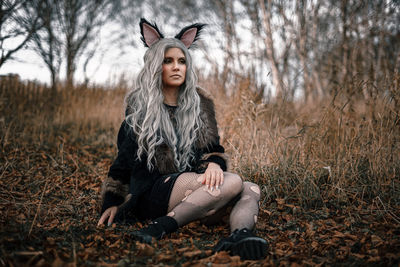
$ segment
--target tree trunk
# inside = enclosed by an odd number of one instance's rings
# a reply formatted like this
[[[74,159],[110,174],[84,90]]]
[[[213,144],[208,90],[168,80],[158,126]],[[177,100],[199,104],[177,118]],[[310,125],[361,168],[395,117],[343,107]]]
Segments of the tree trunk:
[[[341,55],[342,61],[341,76],[338,81],[340,81],[343,83],[347,83],[349,68],[348,60],[349,52],[348,35],[347,37],[348,25],[348,6],[347,8],[348,3],[347,0],[342,0],[341,4],[342,34],[342,38]]]
[[[66,70],[66,84],[68,89],[72,89],[74,85],[74,75],[76,67],[74,62],[75,60],[75,56],[74,56],[72,51],[67,51],[67,55]]]
[[[281,73],[280,73],[277,61],[275,57],[275,51],[274,51],[272,34],[271,25],[271,13],[272,3],[271,5],[272,0],[268,0],[268,8],[266,9],[265,5],[264,0],[259,0],[259,2],[263,16],[263,23],[266,35],[266,38],[263,39],[265,44],[267,57],[269,62],[270,62],[273,81],[273,85],[275,86],[276,91],[276,95],[278,99],[284,99],[284,89],[282,77]]]
[[[299,0],[296,5],[296,10],[298,22],[299,27],[297,37],[298,35],[298,53],[302,70],[303,77],[303,81],[304,101],[308,103],[312,102],[313,98],[309,72],[307,64],[308,58],[307,44],[306,44],[308,36],[305,11],[307,4],[306,0]]]
[[[233,59],[232,56],[232,26],[230,18],[229,19],[230,14],[229,10],[230,6],[229,1],[221,0],[219,0],[217,3],[220,9],[223,14],[223,20],[224,30],[226,41],[224,49],[225,53],[224,65],[223,67],[222,74],[222,78],[223,84],[226,84],[228,80],[228,74],[229,74]]]

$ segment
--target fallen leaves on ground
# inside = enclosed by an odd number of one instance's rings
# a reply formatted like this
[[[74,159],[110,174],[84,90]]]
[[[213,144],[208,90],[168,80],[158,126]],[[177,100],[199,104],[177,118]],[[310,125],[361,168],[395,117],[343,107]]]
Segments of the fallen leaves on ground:
[[[129,233],[143,226],[143,224],[102,226],[97,227],[100,186],[116,153],[114,147],[62,143],[62,151],[59,144],[46,146],[7,144],[1,150],[0,185],[0,266],[96,266],[126,266],[143,265],[166,266],[262,266],[266,265],[287,266],[358,265],[397,265],[400,260],[400,241],[399,206],[383,209],[374,203],[357,206],[337,206],[326,203],[321,208],[305,209],[296,203],[286,203],[285,199],[277,199],[266,204],[262,207],[257,225],[257,234],[269,241],[267,258],[257,261],[246,261],[225,252],[212,253],[212,248],[220,239],[229,235],[228,225],[205,226],[196,221],[152,245],[138,243],[131,239]]]

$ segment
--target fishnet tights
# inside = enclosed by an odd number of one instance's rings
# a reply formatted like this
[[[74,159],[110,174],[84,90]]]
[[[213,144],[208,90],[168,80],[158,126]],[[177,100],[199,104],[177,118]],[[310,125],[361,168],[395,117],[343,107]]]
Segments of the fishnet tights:
[[[179,226],[181,226],[198,219],[202,219],[205,223],[214,223],[222,220],[223,216],[228,214],[231,208],[230,219],[231,232],[237,229],[245,228],[252,229],[257,219],[258,209],[258,203],[260,196],[259,187],[253,183],[247,182],[243,183],[241,179],[238,175],[224,171],[224,182],[219,189],[209,190],[206,186],[201,183],[201,174],[193,173],[183,173],[178,177],[172,190],[169,202],[168,215],[172,217],[177,221]]]

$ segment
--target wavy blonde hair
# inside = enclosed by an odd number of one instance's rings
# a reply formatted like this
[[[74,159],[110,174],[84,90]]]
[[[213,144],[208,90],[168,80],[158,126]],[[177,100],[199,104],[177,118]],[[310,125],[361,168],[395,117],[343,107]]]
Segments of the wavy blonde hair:
[[[137,153],[137,157],[140,161],[143,156],[147,156],[147,167],[151,171],[157,163],[155,158],[156,146],[163,144],[168,145],[173,152],[175,165],[178,170],[182,171],[190,167],[190,163],[194,157],[194,144],[202,124],[200,117],[200,98],[196,89],[197,81],[197,77],[193,69],[191,57],[188,50],[180,40],[173,38],[164,38],[151,46],[146,52],[144,56],[144,66],[138,75],[135,87],[128,95],[126,99],[127,110],[126,121],[136,135],[138,147]],[[175,129],[169,116],[166,106],[163,104],[164,98],[162,91],[162,66],[165,52],[170,48],[177,48],[181,49],[185,56],[186,62],[186,74],[185,81],[180,87],[178,98],[178,106],[175,112],[175,117],[177,125]]]

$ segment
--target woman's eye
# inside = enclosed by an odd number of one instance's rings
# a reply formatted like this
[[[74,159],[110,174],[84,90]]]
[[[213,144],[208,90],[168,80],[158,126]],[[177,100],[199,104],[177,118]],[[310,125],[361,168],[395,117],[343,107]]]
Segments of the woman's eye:
[[[171,63],[171,59],[169,58],[165,58],[163,61],[164,65],[165,64]]]
[[[184,64],[186,64],[186,60],[185,59],[181,59],[180,58],[179,63]]]

